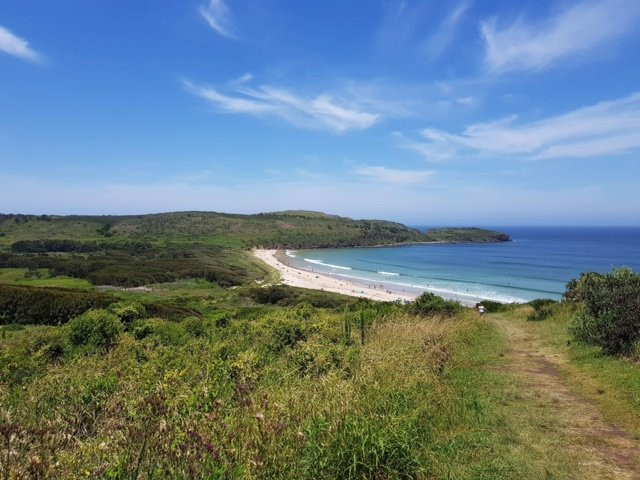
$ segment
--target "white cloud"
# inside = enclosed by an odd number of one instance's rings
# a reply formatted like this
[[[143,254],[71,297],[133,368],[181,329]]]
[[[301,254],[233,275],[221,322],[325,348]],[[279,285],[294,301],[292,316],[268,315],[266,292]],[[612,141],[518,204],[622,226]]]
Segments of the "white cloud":
[[[203,4],[199,6],[199,13],[216,32],[225,37],[233,39],[237,38],[231,18],[231,14],[229,9],[225,3],[221,0],[210,0],[207,6]]]
[[[27,41],[15,35],[9,29],[0,26],[0,51],[28,61],[39,63],[43,61],[42,56],[31,48],[29,46]]]
[[[469,96],[467,97],[461,97],[456,99],[456,101],[458,104],[470,106],[474,105],[475,101],[474,97]]]
[[[435,172],[430,170],[405,170],[393,169],[381,166],[361,166],[353,169],[354,173],[360,176],[366,177],[383,183],[387,183],[399,185],[413,185],[422,183],[432,177]]]
[[[328,94],[323,94],[311,97],[305,97],[291,92],[285,89],[265,85],[255,88],[244,86],[251,78],[247,78],[242,83],[232,82],[229,86],[231,93],[222,93],[217,89],[212,87],[195,85],[187,81],[183,82],[189,92],[206,100],[223,112],[254,115],[259,117],[270,116],[278,117],[298,127],[316,129],[325,129],[340,133],[356,129],[365,129],[370,127],[380,120],[381,114],[364,111],[356,99],[346,100],[339,100]]]
[[[635,93],[624,98],[599,103],[563,114],[528,123],[517,124],[515,115],[492,122],[475,124],[466,128],[462,134],[454,134],[435,129],[426,129],[421,132],[427,142],[415,142],[414,149],[420,150],[427,159],[431,160],[464,153],[503,155],[524,159],[581,158],[620,154],[640,149],[640,93]]]
[[[427,54],[431,59],[435,59],[444,52],[453,40],[459,24],[462,19],[471,6],[471,2],[465,1],[457,5],[446,17],[435,32],[424,42],[424,47]]]
[[[497,73],[516,71],[541,70],[547,68],[560,61],[590,52],[636,28],[640,17],[640,0],[587,0],[559,13],[543,22],[526,22],[521,18],[505,28],[498,28],[495,18],[481,24],[481,30],[485,43],[485,61],[490,71]]]

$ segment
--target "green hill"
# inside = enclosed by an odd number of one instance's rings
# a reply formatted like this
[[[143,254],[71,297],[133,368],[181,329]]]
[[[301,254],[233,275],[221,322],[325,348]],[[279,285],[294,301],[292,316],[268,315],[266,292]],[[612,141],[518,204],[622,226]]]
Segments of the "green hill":
[[[463,241],[481,242],[509,240],[508,236],[496,232],[479,229],[436,229],[425,234],[399,223],[379,220],[357,220],[316,212],[294,210],[288,211],[247,215],[206,212],[180,212],[130,216],[52,216],[0,215],[0,246],[7,247],[20,240],[62,239],[84,241],[97,241],[113,243],[135,240],[157,243],[175,242],[200,243],[231,247],[311,248],[385,245],[401,243],[444,241],[454,242]]]
[[[26,281],[62,282],[63,286],[74,279],[82,279],[94,285],[109,285],[133,287],[188,278],[206,279],[224,287],[250,284],[269,277],[269,270],[246,250],[252,247],[288,248],[346,247],[445,241],[449,242],[464,241],[483,242],[509,239],[505,234],[477,229],[437,229],[424,234],[399,223],[377,220],[359,220],[307,211],[286,211],[251,215],[230,214],[210,212],[182,212],[129,216],[60,216],[0,215],[0,269],[14,269],[3,274],[6,279],[22,275]]]

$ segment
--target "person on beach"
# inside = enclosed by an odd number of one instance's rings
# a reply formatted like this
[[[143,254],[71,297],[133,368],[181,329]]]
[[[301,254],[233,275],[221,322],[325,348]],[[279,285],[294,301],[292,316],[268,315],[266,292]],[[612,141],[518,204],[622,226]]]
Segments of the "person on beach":
[[[482,317],[485,312],[485,308],[481,303],[478,307],[478,311],[480,316]]]

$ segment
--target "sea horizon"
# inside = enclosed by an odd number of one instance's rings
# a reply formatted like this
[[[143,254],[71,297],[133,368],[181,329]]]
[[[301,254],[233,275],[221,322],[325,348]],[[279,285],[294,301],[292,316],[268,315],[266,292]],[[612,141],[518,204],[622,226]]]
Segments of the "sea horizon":
[[[369,286],[373,285],[401,293],[417,293],[427,291],[468,304],[483,300],[523,303],[538,298],[561,299],[568,281],[587,271],[605,273],[614,268],[627,267],[640,270],[640,227],[576,227],[505,226],[493,228],[510,235],[513,241],[485,244],[469,243],[393,246],[297,250],[288,252],[293,266],[313,271]]]

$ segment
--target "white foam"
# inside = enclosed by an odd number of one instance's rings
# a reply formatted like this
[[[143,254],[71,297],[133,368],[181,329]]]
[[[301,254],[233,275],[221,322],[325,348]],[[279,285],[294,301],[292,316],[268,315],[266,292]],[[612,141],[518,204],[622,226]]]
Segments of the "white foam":
[[[296,258],[296,255],[291,252],[293,251],[289,250],[287,250],[286,249],[285,254],[288,256],[292,258]]]
[[[332,268],[346,270],[351,270],[351,267],[348,267],[330,264],[324,263],[323,262],[319,260],[309,259],[305,258],[304,261],[308,262],[313,264],[320,265]]]
[[[381,271],[376,272],[382,275],[393,276],[400,276],[400,274],[399,273],[391,272]]]
[[[395,282],[385,281],[386,284],[398,287],[408,287],[413,289],[420,290],[442,295],[452,299],[459,298],[477,301],[484,300],[490,300],[505,303],[523,303],[528,301],[520,298],[491,291],[485,291],[465,292],[455,289],[429,286],[418,284],[412,284],[401,282]],[[339,274],[335,274],[337,276],[376,283],[375,279],[353,275]]]

